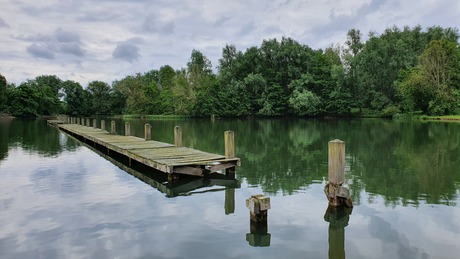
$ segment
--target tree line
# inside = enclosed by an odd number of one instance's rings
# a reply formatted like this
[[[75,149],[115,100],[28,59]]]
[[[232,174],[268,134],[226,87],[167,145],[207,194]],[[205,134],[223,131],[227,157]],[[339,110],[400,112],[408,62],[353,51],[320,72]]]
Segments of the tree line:
[[[0,111],[20,117],[60,114],[81,115],[150,114],[202,116],[286,116],[365,116],[371,114],[377,116],[391,116],[402,113],[416,113],[433,115],[460,114],[460,55],[459,32],[457,28],[430,27],[424,30],[420,26],[399,28],[395,26],[387,29],[382,33],[370,32],[365,42],[359,29],[348,30],[346,42],[342,45],[332,45],[325,49],[313,49],[290,38],[264,40],[260,46],[254,46],[242,51],[236,49],[235,45],[226,45],[222,50],[222,56],[218,61],[217,72],[213,71],[211,62],[201,51],[193,50],[186,67],[176,70],[168,65],[143,73],[127,76],[110,84],[99,81],[91,81],[85,89],[77,82],[69,80],[64,81],[54,75],[43,75],[17,85],[9,83],[0,73]]]

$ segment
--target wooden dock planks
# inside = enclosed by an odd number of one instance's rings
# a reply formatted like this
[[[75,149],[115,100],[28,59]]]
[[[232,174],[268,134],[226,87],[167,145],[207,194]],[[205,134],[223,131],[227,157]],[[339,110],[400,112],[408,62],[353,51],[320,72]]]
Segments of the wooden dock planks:
[[[235,167],[240,165],[240,158],[227,158],[222,155],[209,153],[185,147],[180,147],[167,143],[144,139],[132,136],[124,136],[113,134],[101,129],[84,126],[77,124],[65,124],[54,121],[48,121],[48,123],[53,124],[66,133],[79,137],[86,143],[90,142],[94,145],[96,144],[101,146],[107,148],[107,152],[114,151],[127,157],[166,173],[171,174],[175,173],[202,176],[206,173],[212,173],[216,171]]]

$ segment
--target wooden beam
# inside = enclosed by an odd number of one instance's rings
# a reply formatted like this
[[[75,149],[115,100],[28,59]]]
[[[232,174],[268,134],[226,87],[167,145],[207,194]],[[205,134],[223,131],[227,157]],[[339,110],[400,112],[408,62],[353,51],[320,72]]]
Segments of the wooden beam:
[[[201,176],[203,175],[203,171],[201,168],[185,166],[183,167],[175,167],[173,170],[174,173],[190,175],[195,176]]]

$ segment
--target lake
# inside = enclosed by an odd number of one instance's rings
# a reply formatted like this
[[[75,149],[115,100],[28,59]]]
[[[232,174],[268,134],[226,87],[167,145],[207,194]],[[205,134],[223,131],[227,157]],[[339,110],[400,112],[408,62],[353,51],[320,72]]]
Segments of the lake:
[[[92,148],[50,126],[43,120],[0,119],[0,258],[7,258],[457,258],[460,247],[460,123],[379,120],[375,119],[347,120],[268,119],[220,120],[130,120],[132,134],[143,138],[143,125],[147,122],[152,125],[152,139],[173,144],[173,127],[182,126],[183,145],[212,153],[224,154],[224,130],[235,131],[236,155],[241,158],[242,166],[236,169],[237,184],[215,179],[185,178],[174,184],[167,183],[164,176],[141,166],[127,167],[126,163]],[[353,210],[330,214],[323,189],[327,180],[327,143],[334,138],[346,141],[345,186],[349,187],[354,206]],[[245,200],[254,194],[264,194],[271,199],[267,228],[251,227]],[[117,132],[123,133],[123,120],[117,120]]]

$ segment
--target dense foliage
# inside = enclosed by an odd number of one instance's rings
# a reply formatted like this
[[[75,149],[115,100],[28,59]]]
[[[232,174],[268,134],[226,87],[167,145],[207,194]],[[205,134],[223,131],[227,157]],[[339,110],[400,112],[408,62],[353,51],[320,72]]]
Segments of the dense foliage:
[[[310,116],[343,116],[372,114],[380,116],[391,116],[398,113],[418,113],[436,115],[459,113],[460,101],[460,58],[459,31],[454,28],[431,27],[423,31],[420,26],[399,28],[395,27],[386,29],[381,35],[371,32],[363,43],[361,31],[354,29],[349,31],[344,45],[315,50],[290,38],[264,40],[260,47],[251,47],[242,52],[233,45],[225,45],[215,74],[211,62],[203,53],[194,49],[185,68],[177,70],[168,65],[142,74],[131,75],[110,84],[98,81],[90,82],[86,88],[73,81],[63,81],[54,75],[43,75],[16,86],[8,83],[0,74],[0,110],[16,116],[32,116],[65,113],[71,115],[148,114],[170,114],[200,116],[278,116],[287,115]]]

